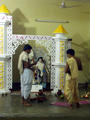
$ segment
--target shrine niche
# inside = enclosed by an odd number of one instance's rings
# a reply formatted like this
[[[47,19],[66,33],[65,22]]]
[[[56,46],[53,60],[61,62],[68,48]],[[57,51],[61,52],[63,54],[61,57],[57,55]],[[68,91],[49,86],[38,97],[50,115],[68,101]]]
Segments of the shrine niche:
[[[19,54],[18,47],[23,45],[24,44],[30,43],[32,45],[34,54],[35,54],[35,59],[36,61],[38,57],[43,57],[44,60],[49,71],[49,75],[50,87],[54,90],[52,91],[57,92],[58,89],[60,89],[63,91],[65,76],[64,70],[66,63],[66,52],[65,54],[66,49],[71,47],[71,43],[65,35],[65,30],[61,24],[55,31],[54,34],[55,37],[51,36],[37,35],[26,35],[12,34],[12,29],[13,31],[12,24],[12,16],[9,15],[9,11],[4,4],[0,8],[0,93],[9,93],[12,88],[13,78],[13,69],[14,71],[13,64],[13,56],[17,55]],[[42,85],[37,85],[39,86],[33,86],[32,89],[33,87],[32,91],[37,91],[42,88]],[[16,68],[16,65],[15,66]],[[14,77],[15,79],[15,76]]]
[[[37,61],[39,57],[43,57],[45,64],[46,67],[48,71],[47,78],[46,78],[48,83],[50,84],[50,78],[51,74],[50,76],[51,72],[51,57],[50,50],[51,52],[50,48],[52,48],[48,46],[51,46],[51,42],[49,42],[47,43],[47,40],[42,40],[44,41],[40,40],[39,41],[37,40],[28,40],[28,45],[29,43],[32,47],[32,50],[34,54],[34,61]],[[17,87],[21,85],[19,85],[20,81],[19,73],[18,69],[17,68],[18,64],[18,60],[19,56],[22,51],[25,44],[20,44],[16,50],[15,49],[15,54],[13,54],[13,68],[12,66],[13,72],[13,82],[16,82],[16,84],[13,84]],[[34,78],[33,83],[33,85],[37,83],[37,79],[35,80]],[[46,48],[45,46],[46,44],[48,44]],[[17,70],[18,72],[16,72]]]

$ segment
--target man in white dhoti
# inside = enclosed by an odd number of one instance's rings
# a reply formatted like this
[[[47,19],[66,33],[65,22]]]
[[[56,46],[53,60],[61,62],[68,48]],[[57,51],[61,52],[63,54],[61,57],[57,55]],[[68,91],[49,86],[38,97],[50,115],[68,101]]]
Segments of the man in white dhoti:
[[[31,68],[35,63],[31,64],[30,63],[30,56],[29,55],[32,49],[32,47],[28,44],[27,43],[24,47],[24,48],[22,52],[19,57],[18,66],[19,72],[20,72],[21,86],[21,91],[22,103],[26,106],[31,106],[31,105],[28,100],[29,99],[30,91],[31,93],[32,84],[33,76],[33,72]]]

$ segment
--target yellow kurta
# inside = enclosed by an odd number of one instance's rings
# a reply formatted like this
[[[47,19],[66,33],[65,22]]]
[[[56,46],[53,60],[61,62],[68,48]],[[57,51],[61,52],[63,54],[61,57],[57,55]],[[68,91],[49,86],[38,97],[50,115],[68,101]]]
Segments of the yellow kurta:
[[[78,80],[77,82],[78,78],[77,80],[78,76],[78,67],[76,61],[73,57],[72,57],[68,59],[67,62],[69,66],[71,74],[67,73],[66,74],[65,88],[64,93],[67,99],[70,104],[75,103],[77,103],[79,100],[78,84]]]

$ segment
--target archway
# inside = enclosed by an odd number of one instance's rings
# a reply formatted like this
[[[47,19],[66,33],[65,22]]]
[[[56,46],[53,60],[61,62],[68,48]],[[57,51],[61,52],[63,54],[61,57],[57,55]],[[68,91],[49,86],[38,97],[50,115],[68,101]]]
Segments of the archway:
[[[42,40],[38,39],[40,40],[36,40],[32,39],[34,40],[27,40],[27,41],[25,40],[19,44],[17,45],[19,46],[16,46],[17,48],[16,47],[13,55],[12,65],[13,63],[12,67],[13,75],[13,88],[12,86],[13,90],[19,90],[20,88],[20,81],[19,72],[17,68],[18,60],[18,58],[23,49],[24,45],[27,43],[31,45],[33,49],[35,62],[38,58],[39,57],[43,57],[44,60],[47,68],[49,72],[48,77],[48,81],[47,79],[48,83],[47,81],[48,90],[50,88],[50,84],[51,80],[50,82],[51,70],[51,47],[48,46],[51,46],[51,41],[46,40],[48,39]],[[16,42],[14,42],[13,45],[14,47],[14,43],[16,45]],[[19,38],[18,41],[20,40]]]

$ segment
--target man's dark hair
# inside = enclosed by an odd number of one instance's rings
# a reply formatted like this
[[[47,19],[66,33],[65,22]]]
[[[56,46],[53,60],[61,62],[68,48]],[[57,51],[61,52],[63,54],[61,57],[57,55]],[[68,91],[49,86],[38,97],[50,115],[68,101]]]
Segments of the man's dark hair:
[[[72,49],[68,49],[67,52],[67,54],[69,54],[73,56],[75,55],[75,51]]]
[[[33,48],[28,44],[25,45],[23,50],[25,51],[26,50],[31,50]]]

